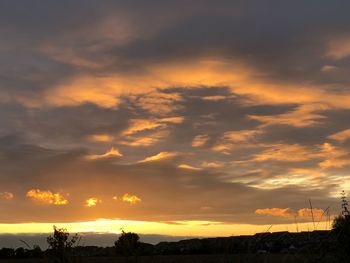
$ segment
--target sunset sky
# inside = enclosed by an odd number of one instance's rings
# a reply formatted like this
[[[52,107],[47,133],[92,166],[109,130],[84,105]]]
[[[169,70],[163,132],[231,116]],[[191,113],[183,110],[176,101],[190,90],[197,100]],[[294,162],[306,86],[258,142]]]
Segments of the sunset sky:
[[[313,229],[309,199],[319,228],[328,228],[327,218],[340,213],[339,196],[341,190],[350,191],[350,15],[350,2],[341,0],[279,1],[267,0],[171,1],[163,0],[137,1],[79,0],[71,1],[1,0],[0,5],[0,233],[50,232],[54,223],[74,231],[117,232],[122,228],[144,234],[216,236],[221,235],[253,234],[273,225],[272,231],[283,230],[296,231],[296,221],[300,229]]]

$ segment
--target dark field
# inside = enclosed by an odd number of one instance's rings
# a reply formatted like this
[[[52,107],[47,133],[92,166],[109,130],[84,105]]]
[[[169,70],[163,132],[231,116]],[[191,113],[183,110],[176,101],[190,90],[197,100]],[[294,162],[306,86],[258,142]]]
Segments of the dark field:
[[[334,256],[329,255],[321,260],[317,260],[318,255],[311,256],[311,255],[279,254],[267,254],[263,255],[251,254],[239,254],[235,255],[170,255],[148,256],[141,256],[137,258],[113,257],[89,257],[72,260],[71,263],[179,263],[216,263],[267,263],[288,263],[311,262],[324,262],[326,263],[337,262]],[[19,263],[23,262],[34,263],[45,263],[50,261],[43,259],[8,259],[4,260],[0,260],[0,262],[12,263]]]

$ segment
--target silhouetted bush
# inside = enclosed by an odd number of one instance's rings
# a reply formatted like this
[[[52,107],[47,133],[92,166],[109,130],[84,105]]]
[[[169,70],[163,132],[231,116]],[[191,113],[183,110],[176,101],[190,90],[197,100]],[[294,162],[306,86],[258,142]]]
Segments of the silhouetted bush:
[[[28,254],[26,250],[27,249],[25,249],[21,247],[20,247],[16,249],[15,252],[15,258],[19,258],[23,259],[24,258],[28,258]]]
[[[116,253],[120,255],[129,256],[137,255],[137,252],[140,244],[139,240],[139,236],[135,233],[122,231],[121,235],[115,243]]]
[[[342,193],[341,202],[342,210],[341,214],[334,219],[332,227],[332,231],[335,235],[337,239],[338,243],[338,248],[342,250],[341,252],[347,254],[348,257],[350,257],[350,213],[348,209],[348,204],[344,191]]]
[[[77,234],[70,238],[69,239],[70,234],[68,233],[66,229],[62,228],[58,229],[55,225],[54,228],[54,232],[53,236],[48,236],[47,241],[49,245],[48,251],[47,251],[50,259],[54,262],[61,263],[65,263],[69,262],[69,258],[72,256],[73,252],[73,247],[78,240],[78,236]]]
[[[11,248],[4,248],[0,249],[0,259],[6,259],[13,258],[15,255],[15,250]]]
[[[40,247],[41,246],[35,245],[34,245],[32,250],[30,251],[31,253],[31,257],[34,258],[41,258],[43,257],[43,253]]]

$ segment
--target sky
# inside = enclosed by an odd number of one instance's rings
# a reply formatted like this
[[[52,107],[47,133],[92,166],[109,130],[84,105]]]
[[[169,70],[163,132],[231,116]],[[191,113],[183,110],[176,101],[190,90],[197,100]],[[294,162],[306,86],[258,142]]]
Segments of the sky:
[[[0,233],[39,233],[52,231],[52,223],[70,227],[72,231],[117,233],[121,228],[146,234],[213,236],[218,235],[249,234],[266,229],[294,231],[317,228],[311,221],[322,222],[318,228],[329,228],[329,218],[340,212],[340,191],[349,192],[350,150],[350,74],[350,18],[348,14],[350,2],[338,0],[282,1],[264,0],[172,1],[162,0],[138,1],[78,0],[72,1],[2,0],[0,7]]]

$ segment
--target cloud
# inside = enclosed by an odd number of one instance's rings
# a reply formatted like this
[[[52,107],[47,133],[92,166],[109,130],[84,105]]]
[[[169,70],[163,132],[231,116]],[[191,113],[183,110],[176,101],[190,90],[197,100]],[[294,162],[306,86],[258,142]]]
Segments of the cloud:
[[[121,198],[123,202],[126,202],[132,204],[136,204],[142,201],[141,198],[140,198],[135,195],[131,195],[126,193],[126,194],[123,195],[122,198]]]
[[[171,116],[173,117],[168,117],[156,119],[133,119],[129,121],[129,127],[124,130],[121,136],[121,144],[134,147],[144,147],[149,146],[155,144],[164,139],[170,134],[170,129],[173,125],[177,125],[181,124],[184,120],[184,116]]]
[[[225,132],[222,139],[228,141],[235,143],[238,143],[247,142],[255,139],[255,137],[264,132],[260,130],[241,130],[239,131],[231,131]]]
[[[166,93],[164,89],[162,90],[153,90],[145,94],[135,95],[131,97],[131,99],[135,105],[157,116],[164,116],[168,115],[177,110],[181,109],[180,103],[182,99],[180,95],[175,93]]]
[[[194,137],[192,141],[192,147],[200,147],[205,145],[208,141],[210,139],[208,135],[198,135]]]
[[[304,146],[297,144],[290,144],[292,145],[284,144],[276,144],[274,145],[269,145],[267,149],[255,155],[254,160],[259,162],[275,160],[276,161],[293,162],[297,162],[304,161],[312,159],[317,158],[317,150]]]
[[[261,215],[269,215],[273,216],[286,218],[291,219],[289,218],[294,218],[295,215],[293,211],[289,208],[266,208],[262,209],[257,209],[255,212],[256,214]]]
[[[350,56],[350,37],[339,37],[341,38],[336,38],[332,40],[328,43],[328,49],[326,55],[332,59],[337,60],[343,59],[349,56]]]
[[[299,218],[310,218],[314,217],[315,222],[316,221],[320,221],[325,214],[325,211],[323,209],[313,208],[312,210],[309,208],[302,208],[297,211],[297,214]]]
[[[0,192],[0,201],[1,199],[4,200],[10,200],[14,198],[14,194],[10,192],[6,192],[8,191],[4,192]]]
[[[329,138],[340,142],[343,143],[349,139],[350,137],[350,129],[347,129],[330,135],[327,137]]]
[[[334,72],[338,70],[339,68],[335,66],[329,65],[325,65],[320,69],[322,73],[323,72],[327,73],[331,72]]]
[[[160,119],[159,121],[163,123],[181,124],[184,120],[184,117],[182,116],[176,116],[174,117],[169,117]]]
[[[97,134],[89,136],[89,140],[97,142],[110,142],[114,140],[113,136],[106,134]]]
[[[201,168],[196,167],[186,164],[180,164],[176,167],[183,169],[196,170],[201,170]]]
[[[200,165],[203,167],[212,168],[217,168],[222,167],[226,164],[223,162],[215,161],[213,162],[204,162]]]
[[[166,139],[170,132],[167,130],[160,130],[156,131],[151,131],[145,135],[140,135],[124,136],[122,141],[120,142],[121,144],[133,147],[145,147],[156,144],[157,143],[162,140]]]
[[[161,152],[157,154],[146,158],[138,162],[140,163],[153,162],[157,161],[173,159],[173,158],[178,156],[180,154],[176,152]]]
[[[136,119],[132,119],[131,121],[130,119],[130,125],[124,132],[125,135],[129,135],[140,132],[146,130],[152,130],[158,128],[165,127],[165,125],[157,121],[153,120]]]
[[[324,143],[322,146],[320,155],[324,156],[324,160],[323,161],[319,163],[319,166],[324,169],[333,168],[331,167],[339,168],[343,167],[349,164],[350,164],[350,159],[348,151],[338,147],[336,147],[329,143]]]
[[[84,206],[89,207],[95,207],[97,204],[103,202],[100,199],[93,197],[89,198],[85,201],[85,202]]]
[[[64,196],[60,193],[53,193],[50,191],[46,190],[34,189],[30,189],[26,194],[26,196],[30,199],[31,199],[40,203],[46,204],[59,205],[67,205],[68,203],[68,201],[65,196]]]
[[[98,155],[90,155],[86,156],[87,159],[94,160],[110,158],[120,157],[124,156],[119,152],[119,150],[113,147],[105,153]]]
[[[318,104],[305,104],[298,107],[294,110],[289,112],[277,115],[271,116],[252,115],[248,118],[262,122],[264,127],[271,125],[288,125],[296,127],[305,127],[310,126],[319,125],[321,120],[327,118],[319,113],[330,108],[326,105]]]
[[[301,219],[308,219],[311,221],[313,216],[315,221],[320,221],[325,213],[324,210],[316,208],[312,209],[308,208],[302,208],[297,211],[296,212],[289,208],[266,208],[262,209],[258,209],[254,212],[259,215],[268,215],[272,216],[285,218],[290,219],[298,218]]]

